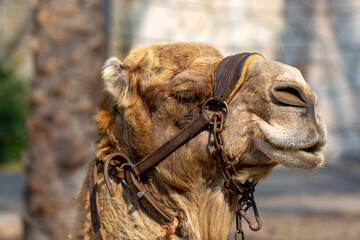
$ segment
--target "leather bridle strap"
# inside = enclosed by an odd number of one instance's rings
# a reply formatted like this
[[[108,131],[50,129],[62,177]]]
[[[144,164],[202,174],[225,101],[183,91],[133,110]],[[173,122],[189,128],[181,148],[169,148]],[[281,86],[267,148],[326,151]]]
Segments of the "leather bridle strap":
[[[122,180],[124,184],[137,198],[140,203],[147,211],[150,215],[156,219],[164,225],[172,223],[173,217],[165,210],[161,206],[152,195],[145,187],[143,183],[139,179],[135,177],[130,167],[133,165],[130,159],[125,155],[121,153],[117,152],[112,154],[107,157],[104,163],[104,171],[105,181],[111,195],[114,196],[114,191],[108,179],[107,172],[109,172],[114,176]],[[109,167],[110,163],[112,166],[112,170],[114,170],[114,167],[117,168],[115,171],[109,171]],[[120,166],[120,168],[116,167]]]
[[[218,65],[214,72],[214,92],[213,97],[204,102],[200,115],[190,124],[169,140],[164,144],[135,164],[132,163],[128,157],[120,153],[114,153],[109,155],[104,162],[104,177],[111,196],[115,195],[108,178],[108,172],[122,180],[125,186],[136,196],[140,203],[154,219],[159,221],[167,232],[171,236],[177,227],[178,219],[167,212],[145,187],[140,179],[140,175],[150,168],[154,167],[169,156],[172,153],[193,138],[209,124],[215,124],[206,112],[205,107],[212,104],[222,105],[223,104],[227,107],[227,103],[229,103],[244,81],[247,68],[251,61],[262,56],[258,54],[243,53],[224,58]],[[105,239],[102,230],[98,210],[97,177],[97,165],[100,160],[95,160],[91,166],[89,176],[90,179],[89,184],[90,204],[92,223],[97,240]],[[221,123],[225,121],[226,115]],[[176,234],[180,235],[179,230]],[[112,166],[110,170],[108,166]]]
[[[98,191],[97,188],[97,175],[98,167],[97,169],[98,162],[97,158],[96,159],[92,161],[89,171],[89,190],[90,208],[92,224],[96,239],[99,240],[105,240],[104,235],[99,215]]]
[[[171,139],[151,153],[145,157],[139,162],[135,164],[132,168],[132,170],[135,176],[139,176],[140,174],[144,172],[148,169],[154,166],[163,160],[185,143],[192,139],[201,130],[207,125],[208,125],[211,120],[206,112],[202,112],[199,117],[192,122],[192,123],[182,130],[176,135]]]

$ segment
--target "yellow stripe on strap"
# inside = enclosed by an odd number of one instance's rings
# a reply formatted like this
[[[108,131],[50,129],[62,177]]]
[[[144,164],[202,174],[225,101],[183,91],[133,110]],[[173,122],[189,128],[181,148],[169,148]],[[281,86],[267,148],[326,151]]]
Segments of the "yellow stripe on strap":
[[[232,99],[242,84],[245,79],[245,74],[246,76],[247,69],[251,62],[255,59],[260,58],[264,59],[263,55],[257,54],[256,53],[251,55],[245,60],[243,67],[240,77],[240,78],[237,82],[232,91],[229,95],[226,101],[228,104]]]

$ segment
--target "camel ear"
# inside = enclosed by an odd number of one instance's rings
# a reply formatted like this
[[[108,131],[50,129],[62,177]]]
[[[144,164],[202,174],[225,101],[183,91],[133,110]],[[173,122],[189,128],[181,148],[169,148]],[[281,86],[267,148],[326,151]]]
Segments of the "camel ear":
[[[105,87],[110,93],[114,98],[118,105],[126,107],[130,105],[130,104],[134,102],[134,92],[136,91],[136,87],[131,83],[130,78],[130,68],[125,64],[115,57],[112,57],[105,62],[102,73],[102,77],[105,83]]]

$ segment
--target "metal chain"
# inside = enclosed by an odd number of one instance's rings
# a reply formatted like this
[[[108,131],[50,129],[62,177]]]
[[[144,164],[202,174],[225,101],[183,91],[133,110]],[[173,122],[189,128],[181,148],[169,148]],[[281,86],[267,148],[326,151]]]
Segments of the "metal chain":
[[[244,233],[242,227],[242,218],[244,218],[248,224],[250,229],[254,231],[260,230],[262,226],[262,222],[260,218],[254,197],[255,185],[247,179],[244,184],[240,181],[236,181],[235,177],[237,173],[237,171],[233,163],[229,162],[227,156],[224,151],[225,142],[222,134],[224,119],[223,114],[220,112],[214,113],[212,117],[214,141],[216,150],[214,156],[215,162],[217,167],[220,171],[225,181],[224,185],[229,191],[241,196],[238,202],[238,209],[236,215],[236,224],[235,239],[237,240],[240,234],[241,240],[245,239]],[[257,225],[258,226],[254,226],[252,221],[246,213],[246,211],[252,207]],[[229,170],[233,171],[231,174]]]
[[[242,226],[242,221],[241,216],[240,214],[236,214],[236,227],[235,236],[235,240],[239,240],[238,239],[239,234],[241,236],[241,240],[245,240],[244,231],[243,233]]]

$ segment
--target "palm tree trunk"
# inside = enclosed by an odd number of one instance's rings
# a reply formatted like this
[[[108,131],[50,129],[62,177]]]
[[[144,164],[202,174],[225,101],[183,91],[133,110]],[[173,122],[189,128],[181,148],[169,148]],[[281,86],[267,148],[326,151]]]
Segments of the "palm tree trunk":
[[[24,158],[27,175],[25,191],[25,209],[24,213],[25,239],[65,239],[73,222],[74,202],[74,196],[84,175],[83,167],[93,156],[93,145],[96,135],[96,128],[93,118],[102,87],[102,82],[98,79],[105,56],[104,5],[107,1],[95,0],[70,0],[54,1],[40,0],[34,1],[35,21],[31,34],[31,45],[34,55],[35,75],[31,83],[29,112],[30,116],[27,125],[29,137],[28,151]]]

